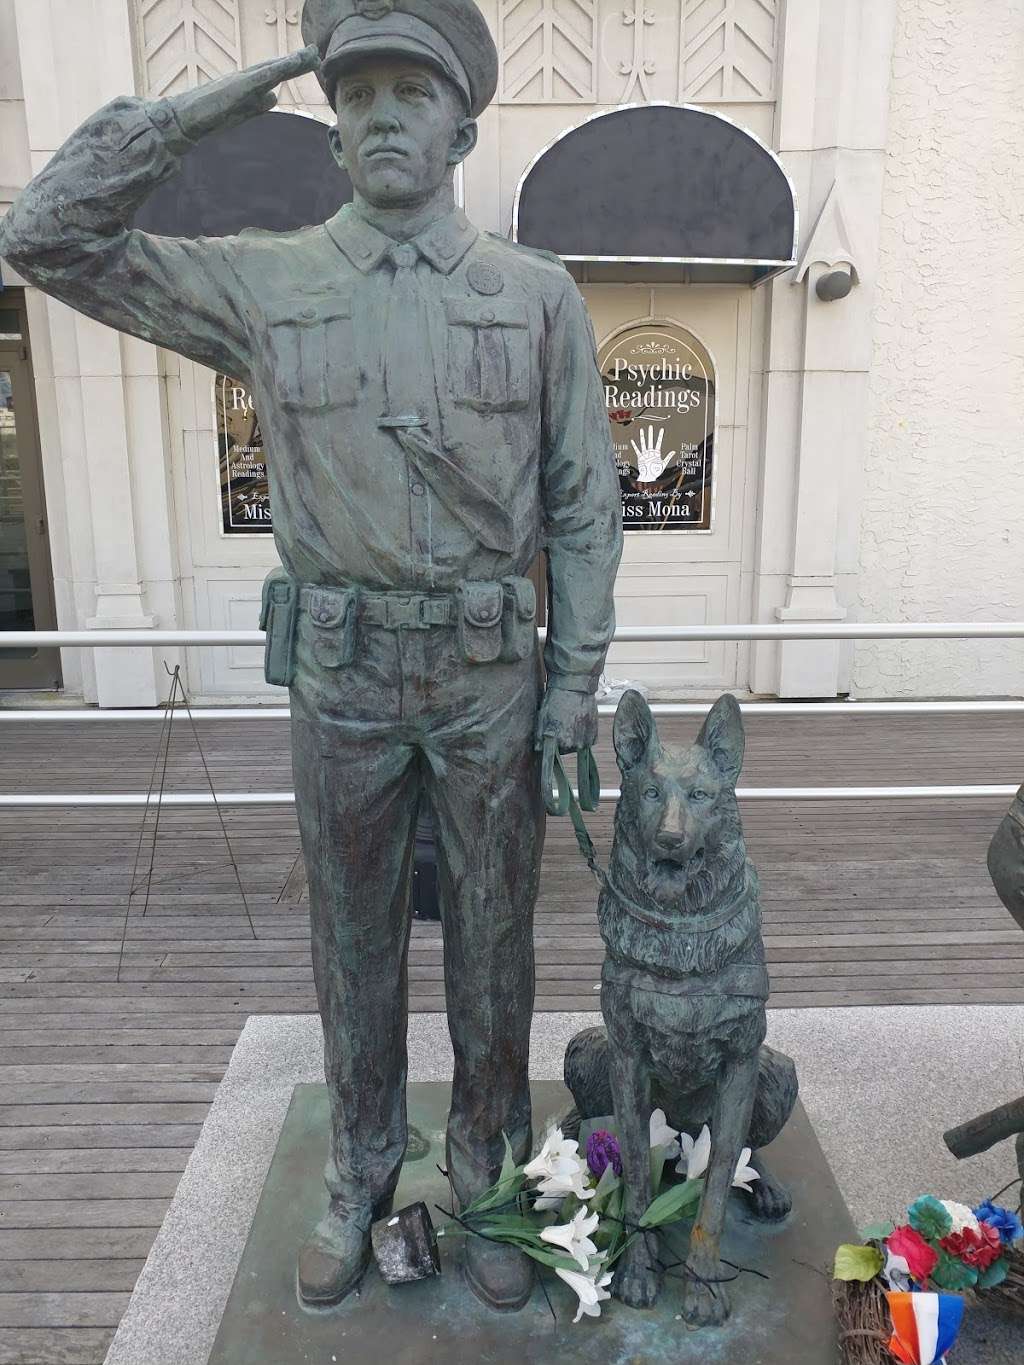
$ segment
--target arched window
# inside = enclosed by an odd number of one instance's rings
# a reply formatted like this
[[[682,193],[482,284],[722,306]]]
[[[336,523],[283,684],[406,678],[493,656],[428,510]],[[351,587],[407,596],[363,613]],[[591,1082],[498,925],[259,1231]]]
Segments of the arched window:
[[[137,212],[133,227],[160,235],[193,238],[201,236],[228,236],[251,227],[282,231],[323,223],[353,197],[349,175],[338,166],[328,146],[328,125],[310,116],[278,110],[257,116],[236,127],[209,135],[188,152],[177,172],[155,190]]]
[[[710,531],[713,517],[714,453],[717,396],[714,362],[706,347],[689,331],[675,324],[643,322],[620,331],[603,343],[598,356],[620,482],[624,528],[628,531]]]
[[[699,282],[757,283],[795,264],[797,217],[792,183],[775,155],[759,139],[720,114],[688,105],[656,103],[624,107],[601,113],[566,131],[535,158],[516,188],[512,236],[517,241],[556,252],[568,262],[661,262],[687,266],[687,278]]]

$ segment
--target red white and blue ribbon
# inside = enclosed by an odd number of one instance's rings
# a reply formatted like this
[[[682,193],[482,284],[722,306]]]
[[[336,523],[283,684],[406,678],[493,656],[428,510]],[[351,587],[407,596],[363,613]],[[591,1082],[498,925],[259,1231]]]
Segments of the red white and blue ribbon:
[[[893,1329],[889,1350],[900,1361],[908,1365],[940,1365],[947,1351],[953,1346],[961,1325],[964,1308],[961,1296],[928,1292],[887,1292]]]

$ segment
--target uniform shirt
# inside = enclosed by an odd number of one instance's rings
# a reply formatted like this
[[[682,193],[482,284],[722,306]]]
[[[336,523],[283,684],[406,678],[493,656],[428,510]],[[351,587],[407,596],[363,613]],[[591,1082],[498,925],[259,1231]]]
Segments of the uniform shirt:
[[[24,192],[0,226],[0,252],[34,285],[98,320],[251,384],[268,451],[275,540],[284,566],[300,582],[448,593],[464,581],[525,575],[542,547],[549,557],[550,613],[545,660],[553,685],[593,691],[614,629],[613,584],[623,542],[618,484],[590,321],[573,280],[557,260],[479,232],[458,209],[431,224],[410,243],[402,297],[409,324],[399,367],[387,318],[398,276],[392,253],[397,244],[347,205],[326,224],[285,234],[251,230],[230,238],[189,240],[151,236],[125,226],[153,188],[172,174],[189,146],[168,103],[121,98],[104,107],[77,130]],[[395,425],[395,401],[403,408],[416,401],[415,427]]]

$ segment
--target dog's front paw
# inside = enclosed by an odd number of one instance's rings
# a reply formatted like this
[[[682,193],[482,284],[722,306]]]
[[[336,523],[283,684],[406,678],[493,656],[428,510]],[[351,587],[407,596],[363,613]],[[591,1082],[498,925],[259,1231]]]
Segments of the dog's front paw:
[[[721,1326],[728,1318],[731,1310],[729,1297],[723,1284],[703,1282],[695,1279],[688,1279],[683,1295],[682,1304],[682,1318],[690,1327],[697,1328]]]
[[[650,1308],[656,1303],[661,1284],[660,1271],[645,1248],[637,1244],[638,1249],[630,1248],[625,1254],[612,1282],[612,1292],[620,1301],[633,1308]]]
[[[753,1215],[760,1220],[772,1222],[780,1221],[788,1216],[792,1209],[793,1201],[788,1189],[769,1171],[760,1157],[756,1156],[750,1161],[759,1172],[760,1178],[752,1184],[747,1197]]]

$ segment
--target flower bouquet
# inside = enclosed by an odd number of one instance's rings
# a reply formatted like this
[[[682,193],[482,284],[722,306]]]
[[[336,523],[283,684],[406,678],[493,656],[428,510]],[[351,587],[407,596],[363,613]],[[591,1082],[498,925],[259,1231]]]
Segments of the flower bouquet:
[[[528,1163],[516,1165],[506,1139],[506,1157],[498,1181],[438,1230],[438,1236],[474,1235],[512,1245],[551,1270],[577,1294],[578,1306],[574,1322],[600,1315],[602,1302],[610,1298],[612,1267],[635,1237],[648,1235],[671,1224],[695,1217],[700,1202],[711,1144],[707,1127],[696,1140],[671,1128],[659,1108],[650,1117],[650,1153],[654,1198],[635,1227],[625,1223],[621,1156],[612,1118],[589,1121],[580,1131],[585,1153],[580,1154],[578,1141],[566,1138],[558,1126],[550,1127],[539,1152]],[[758,1173],[748,1166],[751,1150],[745,1149],[738,1164],[733,1183],[748,1189]]]
[[[910,1205],[903,1225],[879,1224],[865,1229],[863,1244],[840,1246],[834,1259],[835,1299],[844,1365],[885,1365],[894,1360],[910,1365],[929,1365],[942,1360],[955,1341],[963,1315],[964,1291],[992,1291],[1006,1281],[1016,1257],[1014,1246],[1024,1235],[1024,1228],[1015,1213],[987,1201],[975,1208],[925,1195]]]

